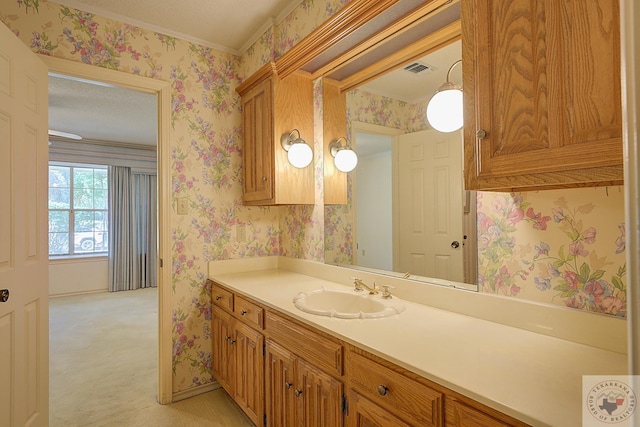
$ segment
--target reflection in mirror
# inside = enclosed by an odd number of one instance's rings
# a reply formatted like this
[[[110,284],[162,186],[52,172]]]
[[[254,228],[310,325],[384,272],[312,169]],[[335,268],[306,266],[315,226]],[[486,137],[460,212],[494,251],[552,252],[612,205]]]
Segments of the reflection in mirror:
[[[461,58],[461,42],[457,41],[422,58],[347,93],[347,117],[350,140],[359,157],[358,167],[349,176],[349,206],[327,206],[325,214],[325,231],[328,235],[325,241],[325,260],[329,263],[354,266],[401,276],[410,273],[410,278],[451,285],[447,281],[469,284],[463,288],[476,290],[475,196],[463,190],[462,167],[462,131],[441,133],[431,129],[425,115],[427,102],[444,81],[451,64]],[[460,66],[450,75],[453,82],[462,83]]]

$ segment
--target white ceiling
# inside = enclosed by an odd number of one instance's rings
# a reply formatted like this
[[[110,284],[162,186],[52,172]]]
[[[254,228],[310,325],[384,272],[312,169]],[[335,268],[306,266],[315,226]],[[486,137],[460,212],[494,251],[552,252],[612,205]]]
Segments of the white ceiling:
[[[208,45],[224,45],[231,51],[244,44],[261,25],[258,21],[268,22],[271,17],[301,2],[286,0],[184,0],[180,2],[151,0],[61,0],[60,3],[141,26],[144,17],[145,27],[159,31],[166,25],[170,32],[180,32],[182,38],[195,40],[206,37]],[[155,145],[157,129],[156,96],[121,88],[55,76],[50,76],[49,105],[49,129],[78,134],[87,139],[140,144]],[[367,84],[362,88],[368,91],[412,103],[426,102],[446,79],[446,74],[451,64],[461,58],[461,43],[457,42],[420,60],[432,67],[433,71],[416,75],[401,70],[393,72]],[[461,67],[455,67],[451,81],[461,84]],[[206,24],[202,22],[202,16],[209,16]],[[184,7],[185,2],[193,6]]]

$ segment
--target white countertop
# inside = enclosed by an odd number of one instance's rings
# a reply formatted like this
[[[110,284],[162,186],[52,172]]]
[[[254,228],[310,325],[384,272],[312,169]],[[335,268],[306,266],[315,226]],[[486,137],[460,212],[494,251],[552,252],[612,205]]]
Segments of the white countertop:
[[[423,305],[406,301],[406,309],[402,314],[380,319],[341,319],[309,314],[298,310],[293,303],[293,298],[300,292],[315,290],[321,288],[345,290],[350,288],[338,283],[284,270],[273,269],[251,272],[210,275],[212,279],[234,290],[343,340],[358,346],[437,383],[529,424],[536,426],[580,426],[582,416],[582,375],[622,375],[627,373],[627,355],[593,347]]]

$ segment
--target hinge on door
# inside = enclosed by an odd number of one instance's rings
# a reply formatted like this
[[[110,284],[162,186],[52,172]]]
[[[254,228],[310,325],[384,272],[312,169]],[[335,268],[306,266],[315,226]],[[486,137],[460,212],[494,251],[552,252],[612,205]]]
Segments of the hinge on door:
[[[344,415],[348,415],[348,411],[349,407],[347,398],[345,394],[343,394],[342,399],[342,411]]]
[[[263,426],[266,427],[267,425],[267,415],[265,412],[263,415]]]

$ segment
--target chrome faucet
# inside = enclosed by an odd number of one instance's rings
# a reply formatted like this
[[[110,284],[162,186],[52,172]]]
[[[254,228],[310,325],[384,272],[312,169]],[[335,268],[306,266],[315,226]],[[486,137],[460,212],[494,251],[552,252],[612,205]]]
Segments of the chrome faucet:
[[[368,290],[370,295],[374,295],[379,293],[380,290],[374,282],[372,287],[370,287],[364,283],[361,279],[357,278],[353,278],[354,282],[354,290],[357,291],[363,291],[364,289]]]

